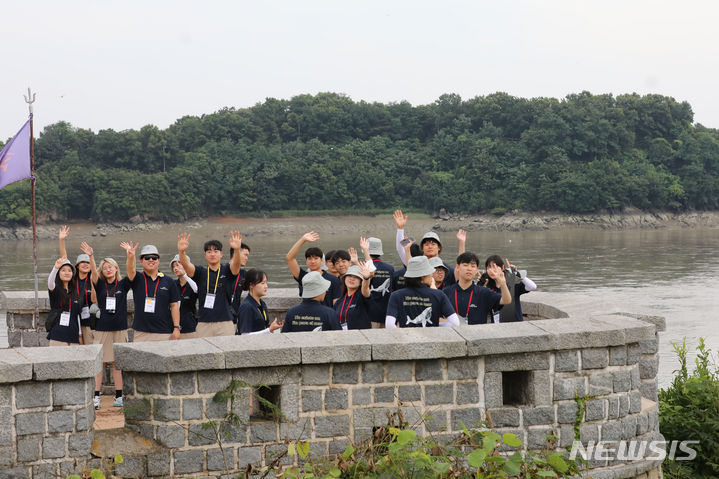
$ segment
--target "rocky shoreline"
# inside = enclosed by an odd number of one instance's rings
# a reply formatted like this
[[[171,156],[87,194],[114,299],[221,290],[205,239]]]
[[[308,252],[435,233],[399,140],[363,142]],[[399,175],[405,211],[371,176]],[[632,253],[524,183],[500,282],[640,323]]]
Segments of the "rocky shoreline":
[[[719,211],[699,212],[659,212],[627,211],[620,213],[608,213],[584,215],[571,215],[555,213],[531,213],[513,212],[502,215],[470,215],[451,213],[442,210],[437,214],[416,220],[437,231],[444,232],[456,231],[460,228],[470,231],[502,232],[539,231],[565,229],[627,230],[645,229],[719,227]],[[178,231],[200,229],[211,223],[226,223],[241,222],[243,233],[258,237],[275,234],[280,231],[287,233],[288,229],[302,231],[314,228],[319,221],[335,218],[324,215],[319,217],[272,218],[272,224],[260,218],[197,218],[183,222],[171,223],[136,219],[126,222],[101,223],[94,226],[90,235],[103,237],[125,232],[146,232],[175,227]],[[32,240],[32,229],[28,226],[0,225],[0,241]],[[363,229],[363,224],[375,222],[375,217],[342,216],[353,220],[348,223],[338,222],[342,230]],[[56,239],[59,223],[45,223],[37,226],[38,238],[42,240]],[[393,223],[389,215],[382,215],[382,229],[393,229]],[[418,215],[412,215],[414,224]]]
[[[501,216],[487,215],[479,215],[467,216],[442,212],[437,215],[438,222],[434,229],[440,231],[456,231],[459,227],[469,231],[541,231],[555,229],[567,229],[576,228],[585,229],[618,230],[711,227],[719,227],[719,212],[714,211],[706,212],[685,212],[681,213],[665,212],[644,212],[638,210],[612,214],[608,213],[584,215],[516,213],[509,213]]]

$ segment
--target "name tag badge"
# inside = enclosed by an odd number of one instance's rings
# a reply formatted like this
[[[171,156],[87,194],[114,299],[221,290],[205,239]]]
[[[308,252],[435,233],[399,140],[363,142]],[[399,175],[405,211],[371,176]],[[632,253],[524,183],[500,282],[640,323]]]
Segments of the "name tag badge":
[[[345,323],[342,323],[341,326],[343,330],[348,330],[348,325],[345,321]]]
[[[215,301],[215,294],[212,294],[208,293],[205,298],[204,304],[204,308],[207,309],[213,309]]]
[[[60,325],[65,327],[69,326],[70,319],[70,315],[71,316],[69,311],[62,311],[60,317]]]
[[[106,299],[106,310],[109,312],[115,312],[116,306],[116,298],[113,296],[108,296]]]
[[[464,325],[468,324],[468,318],[466,316],[462,316],[458,315],[459,321],[460,319],[460,324]]]
[[[497,312],[493,314],[493,322],[495,323],[499,323],[500,321],[500,314],[501,313]]]
[[[83,307],[81,310],[81,319],[88,319],[90,316],[89,307],[87,306],[83,306]]]
[[[149,313],[155,313],[156,298],[152,297],[146,297],[145,301],[144,312]]]

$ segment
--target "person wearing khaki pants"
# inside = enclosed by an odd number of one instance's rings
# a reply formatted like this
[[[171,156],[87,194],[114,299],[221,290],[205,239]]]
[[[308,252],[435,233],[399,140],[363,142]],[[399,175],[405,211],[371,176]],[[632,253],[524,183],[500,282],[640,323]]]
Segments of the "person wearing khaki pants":
[[[183,233],[178,236],[177,248],[181,265],[185,271],[198,286],[198,314],[196,332],[196,337],[230,336],[236,334],[236,327],[234,322],[230,295],[227,290],[229,284],[233,284],[241,268],[241,261],[239,253],[234,255],[229,263],[221,264],[223,254],[221,241],[215,240],[207,241],[204,245],[204,253],[207,263],[207,267],[194,265],[187,255],[190,234]],[[238,252],[242,245],[242,237],[239,231],[231,231],[229,245]]]
[[[179,306],[180,298],[178,288],[173,280],[159,271],[160,254],[154,245],[145,245],[140,252],[140,260],[143,270],[141,274],[136,273],[135,254],[139,245],[131,242],[121,242],[122,247],[126,250],[127,258],[126,266],[128,278],[133,292],[134,306],[134,313],[133,328],[135,332],[133,342],[150,341],[174,340],[180,338],[180,321]]]
[[[103,367],[95,378],[95,387],[93,400],[95,409],[100,409],[100,395],[105,364],[111,364],[115,395],[113,407],[123,407],[123,392],[122,372],[115,367],[113,347],[113,343],[123,343],[128,341],[127,304],[127,293],[130,288],[130,282],[128,278],[122,278],[119,271],[119,264],[112,258],[106,257],[101,261],[99,274],[95,261],[93,248],[87,243],[83,242],[80,247],[89,260],[91,274],[90,276],[94,291],[94,299],[98,305],[100,314],[96,322],[93,337],[93,344],[102,344],[102,357]]]

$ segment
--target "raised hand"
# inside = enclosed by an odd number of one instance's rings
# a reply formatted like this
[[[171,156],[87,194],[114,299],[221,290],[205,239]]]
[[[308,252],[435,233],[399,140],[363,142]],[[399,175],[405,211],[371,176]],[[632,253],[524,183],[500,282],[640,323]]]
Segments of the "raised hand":
[[[369,266],[367,262],[361,261],[359,264],[363,278],[366,280],[369,279],[374,276],[374,272],[369,270]]]
[[[242,242],[243,237],[239,231],[231,231],[229,243],[230,247],[234,249],[236,253],[239,252],[240,248],[241,248]]]
[[[67,259],[68,258],[62,257],[61,257],[57,259],[54,265],[54,268],[58,270],[60,269],[60,268]]]
[[[351,247],[347,250],[350,256],[350,260],[352,264],[359,264],[358,259],[358,254],[355,248]]]
[[[70,228],[65,225],[61,226],[61,227],[59,231],[58,238],[61,240],[65,240],[69,235]]]
[[[121,242],[120,245],[126,252],[128,258],[136,256],[135,255],[135,253],[139,245],[139,243],[135,244],[131,241],[129,242]]]
[[[369,241],[368,239],[364,237],[360,237],[360,242],[359,242],[361,250],[364,252],[369,250]]]
[[[505,267],[507,267],[511,269],[516,270],[517,269],[515,265],[511,264],[509,260],[506,257],[505,259]]]
[[[456,235],[457,239],[460,241],[466,241],[467,235],[466,231],[462,229],[459,229]]]
[[[84,242],[82,242],[80,246],[80,249],[86,254],[92,257],[93,255],[93,249],[88,243]]]
[[[397,227],[397,229],[404,229],[405,226],[408,218],[406,215],[403,215],[402,211],[398,209],[394,211],[393,217]]]
[[[320,237],[318,233],[311,231],[312,232],[305,233],[302,238],[305,242],[313,242],[318,241]]]
[[[499,287],[506,282],[502,268],[491,262],[487,267],[487,273],[495,282]]]
[[[177,245],[178,253],[184,253],[187,249],[189,246],[189,242],[190,234],[188,233],[182,233],[178,235]]]

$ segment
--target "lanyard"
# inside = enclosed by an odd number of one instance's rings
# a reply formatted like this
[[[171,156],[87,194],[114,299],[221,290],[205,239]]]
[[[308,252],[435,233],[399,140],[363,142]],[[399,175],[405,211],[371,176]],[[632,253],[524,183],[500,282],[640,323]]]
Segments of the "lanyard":
[[[265,325],[268,326],[268,322],[267,315],[264,309],[261,304],[257,306],[258,307],[262,313],[262,314],[264,318]]]
[[[348,309],[344,310],[344,306],[347,298],[347,296],[345,293],[343,300],[340,313],[340,323],[343,323],[347,321],[347,316],[355,293],[351,293],[353,294],[349,297],[349,303],[347,304],[347,308]],[[343,313],[344,315],[344,322],[342,319]]]
[[[184,296],[187,286],[188,285],[185,285],[182,290],[181,295],[182,296]]]
[[[89,303],[87,287],[87,283],[89,276],[88,276],[83,280],[83,288],[85,300],[85,304]],[[79,283],[80,279],[78,276],[77,283],[77,289],[78,297],[80,296],[79,289]]]
[[[221,270],[221,265],[220,268],[218,268],[214,290],[212,294],[216,294],[220,274]],[[210,267],[208,265],[207,281],[207,285],[206,292],[209,293],[210,277],[210,271],[212,271]]]
[[[72,298],[69,298],[68,309],[68,311],[71,311],[72,303]],[[60,305],[60,309],[63,310],[63,303],[61,299],[59,301]],[[68,285],[68,288],[71,288],[71,285]],[[69,294],[69,292],[66,288],[65,291],[68,291]],[[61,287],[62,287],[64,288],[65,287],[61,285]],[[78,294],[79,296],[79,291]]]
[[[234,286],[233,291],[233,297],[234,297],[238,284],[241,275],[241,271],[240,271],[237,276]]]
[[[115,296],[116,291],[117,287],[117,279],[115,279],[115,281],[113,283],[113,292],[111,296]],[[109,284],[105,279],[106,287],[106,296],[109,296]]]
[[[147,281],[147,276],[145,272],[143,272],[143,276],[145,281],[145,293],[146,298],[148,296]],[[153,297],[156,297],[156,295],[160,280],[159,276],[157,279],[157,281],[153,295]]]
[[[474,290],[472,290],[470,294],[467,310],[467,312],[465,316],[468,317],[471,305]],[[457,290],[455,290],[455,309],[458,313],[459,310],[458,305],[457,293]]]

